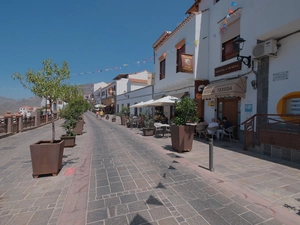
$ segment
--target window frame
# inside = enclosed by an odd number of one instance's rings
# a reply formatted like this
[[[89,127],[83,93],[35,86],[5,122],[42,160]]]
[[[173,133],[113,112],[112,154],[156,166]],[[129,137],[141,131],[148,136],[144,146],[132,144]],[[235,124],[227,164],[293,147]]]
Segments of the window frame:
[[[159,76],[160,80],[165,79],[166,73],[166,58],[165,58],[161,60],[160,61],[160,72]]]
[[[239,53],[239,45],[234,46],[233,41],[235,39],[241,36],[239,35],[235,37],[223,43],[222,44],[221,52],[222,51],[221,57],[221,61],[223,62],[231,59],[237,57],[237,56]],[[229,52],[226,52],[227,51]]]
[[[182,72],[182,64],[181,55],[186,53],[186,45],[185,43],[179,48],[177,48],[176,55],[177,59],[176,60],[176,73],[181,72]]]

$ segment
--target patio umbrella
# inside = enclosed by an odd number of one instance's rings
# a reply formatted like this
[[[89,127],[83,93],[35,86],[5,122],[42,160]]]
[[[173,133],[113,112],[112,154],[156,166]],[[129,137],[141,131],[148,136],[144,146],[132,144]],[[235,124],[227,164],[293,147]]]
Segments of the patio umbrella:
[[[141,107],[145,107],[150,105],[148,104],[150,104],[155,100],[152,99],[150,100],[149,100],[145,102],[142,102],[144,103],[139,106]]]
[[[165,96],[165,97],[158,99],[148,104],[148,106],[159,106],[170,105],[175,104],[175,100],[179,100],[179,98],[172,96]]]
[[[96,104],[95,107],[98,108],[105,108],[106,106],[107,105],[100,104]]]
[[[130,108],[140,108],[144,106],[142,106],[144,102],[142,102],[144,101],[140,102],[136,104],[130,106]]]

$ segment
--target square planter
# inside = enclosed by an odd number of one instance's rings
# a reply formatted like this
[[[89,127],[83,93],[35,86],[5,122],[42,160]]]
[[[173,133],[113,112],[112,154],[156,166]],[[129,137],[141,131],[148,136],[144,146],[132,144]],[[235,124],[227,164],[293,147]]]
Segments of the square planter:
[[[154,128],[143,128],[143,135],[146,136],[153,136],[154,134]]]
[[[31,145],[30,144],[30,149],[32,165],[33,177],[36,178],[40,175],[49,174],[53,174],[51,175],[56,176],[61,169],[62,167],[62,160],[64,148],[64,140],[56,140],[52,143],[49,141],[38,141],[38,142]]]
[[[83,131],[83,129],[84,121],[82,120],[77,120],[77,122],[75,128],[73,129],[73,133],[74,132],[78,135],[82,135]]]
[[[194,126],[188,126],[190,125],[185,126],[181,126],[171,125],[171,136],[172,148],[180,153],[184,152],[185,151],[191,151],[192,149],[193,142],[194,136]]]
[[[128,118],[130,117],[127,116],[121,116],[121,125],[124,125],[125,126]]]
[[[60,138],[60,139],[65,141],[64,147],[73,147],[75,146],[76,136],[72,136],[62,135]]]

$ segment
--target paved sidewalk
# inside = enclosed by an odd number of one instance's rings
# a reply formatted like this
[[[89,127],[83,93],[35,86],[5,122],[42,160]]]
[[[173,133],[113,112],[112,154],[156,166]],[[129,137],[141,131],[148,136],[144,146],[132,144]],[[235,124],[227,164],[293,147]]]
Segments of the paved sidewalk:
[[[55,177],[49,176],[40,177],[37,179],[33,179],[32,172],[29,145],[40,140],[48,140],[52,138],[51,127],[51,123],[39,128],[28,131],[4,138],[0,140],[0,225],[16,225],[27,224],[34,225],[51,224],[53,225],[57,223],[66,199],[67,194],[72,183],[73,177],[71,173],[66,172],[75,168],[84,148],[86,138],[84,135],[75,137],[77,145],[73,148],[65,148],[63,159],[63,167],[59,174]],[[56,140],[65,132],[60,126],[62,119],[56,122]]]
[[[132,129],[121,126],[119,118],[114,123],[109,120],[96,120],[95,115],[90,112],[85,114],[86,122],[83,135],[75,137],[77,145],[73,148],[65,148],[62,171],[56,177],[48,176],[32,179],[29,145],[38,140],[51,138],[51,125],[5,138],[0,140],[0,225],[15,224],[48,224],[65,224],[111,225],[140,224],[167,225],[178,224],[183,225],[192,224],[300,224],[299,207],[299,187],[300,179],[298,166],[240,150],[241,144],[226,141],[215,143],[214,151],[215,173],[208,171],[208,142],[195,138],[192,151],[180,154],[172,151],[170,138],[144,137],[139,129]],[[64,132],[58,125],[63,121],[56,121],[57,138]]]

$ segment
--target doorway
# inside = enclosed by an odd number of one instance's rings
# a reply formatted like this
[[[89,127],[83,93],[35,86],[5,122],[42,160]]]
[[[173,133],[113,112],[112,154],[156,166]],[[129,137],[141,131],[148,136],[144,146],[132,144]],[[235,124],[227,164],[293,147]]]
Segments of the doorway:
[[[237,139],[239,139],[240,129],[240,115],[241,109],[240,111],[241,105],[241,100],[238,96],[238,98],[234,97],[230,97],[228,98],[219,98],[217,101],[217,118],[221,118],[220,119],[225,116],[231,122],[234,127],[235,125],[234,136]]]

